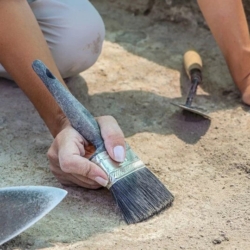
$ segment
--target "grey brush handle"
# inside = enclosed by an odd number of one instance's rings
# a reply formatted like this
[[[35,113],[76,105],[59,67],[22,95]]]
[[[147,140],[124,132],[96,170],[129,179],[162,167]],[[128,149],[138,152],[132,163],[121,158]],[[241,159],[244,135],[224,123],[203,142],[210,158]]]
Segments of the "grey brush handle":
[[[41,60],[35,60],[32,65],[33,69],[43,82],[46,86],[57,102],[70,122],[73,128],[77,130],[85,139],[93,144],[96,148],[96,154],[101,152],[106,151],[103,140],[101,136],[99,126],[94,117],[90,113],[62,84],[50,71]]]

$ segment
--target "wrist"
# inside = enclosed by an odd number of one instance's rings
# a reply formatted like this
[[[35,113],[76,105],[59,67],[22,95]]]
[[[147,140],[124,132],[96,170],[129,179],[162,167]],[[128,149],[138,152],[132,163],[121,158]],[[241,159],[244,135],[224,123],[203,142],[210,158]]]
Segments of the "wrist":
[[[54,138],[64,129],[67,127],[71,126],[70,122],[69,121],[63,112],[60,112],[60,113],[56,115],[56,118],[54,122],[53,121],[53,126],[48,126],[48,127],[50,131],[50,132]]]

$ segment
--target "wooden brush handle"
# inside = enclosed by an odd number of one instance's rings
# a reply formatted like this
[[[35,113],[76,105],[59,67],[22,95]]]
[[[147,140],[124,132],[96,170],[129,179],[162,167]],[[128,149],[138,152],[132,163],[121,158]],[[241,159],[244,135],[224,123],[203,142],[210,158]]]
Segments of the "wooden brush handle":
[[[186,72],[190,79],[191,79],[191,71],[198,70],[201,72],[202,70],[202,60],[200,56],[196,51],[190,50],[184,54],[184,64]]]
[[[99,153],[105,151],[105,147],[100,131],[99,126],[95,119],[90,113],[60,82],[49,70],[40,60],[35,60],[32,65],[33,69],[43,82],[46,86],[55,99],[58,104],[61,108],[73,127],[88,141],[92,143],[96,148],[96,153]]]

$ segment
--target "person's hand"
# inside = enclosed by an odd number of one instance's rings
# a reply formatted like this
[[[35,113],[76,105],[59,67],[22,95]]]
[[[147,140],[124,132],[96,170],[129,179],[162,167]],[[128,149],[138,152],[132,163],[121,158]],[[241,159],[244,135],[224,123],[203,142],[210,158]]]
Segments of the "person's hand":
[[[67,125],[55,138],[47,154],[52,172],[59,181],[64,185],[76,185],[91,189],[95,189],[108,185],[108,178],[106,174],[99,166],[88,160],[95,150],[94,146],[89,144],[78,132],[69,125]],[[123,133],[116,121],[112,116],[103,116],[96,119],[99,125],[106,149],[112,159],[121,162],[125,159],[125,142]]]
[[[238,84],[238,86],[242,94],[242,100],[245,104],[250,105],[250,73],[248,76],[243,79],[244,80],[239,83],[241,84]]]

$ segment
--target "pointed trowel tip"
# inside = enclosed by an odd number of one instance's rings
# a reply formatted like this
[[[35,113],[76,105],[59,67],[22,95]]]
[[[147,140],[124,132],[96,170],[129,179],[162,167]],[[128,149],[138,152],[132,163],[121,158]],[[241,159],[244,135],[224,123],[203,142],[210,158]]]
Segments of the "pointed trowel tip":
[[[68,193],[66,190],[57,188],[58,190],[58,194],[60,195],[61,199],[64,199]]]
[[[60,188],[50,187],[43,187],[48,193],[49,194],[52,196],[55,203],[57,202],[58,203],[64,199],[68,192],[65,190]],[[42,190],[42,187],[41,188]]]

